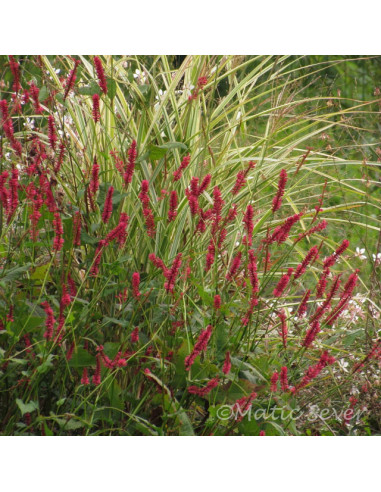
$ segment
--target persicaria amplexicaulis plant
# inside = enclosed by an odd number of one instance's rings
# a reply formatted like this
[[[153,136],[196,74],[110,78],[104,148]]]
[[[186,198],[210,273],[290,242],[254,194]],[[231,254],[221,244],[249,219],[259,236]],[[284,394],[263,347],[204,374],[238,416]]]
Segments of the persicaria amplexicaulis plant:
[[[332,173],[337,159],[325,149],[305,150],[304,139],[283,148],[282,113],[272,107],[265,147],[260,122],[256,130],[248,124],[257,118],[252,106],[241,128],[242,115],[233,120],[247,87],[226,98],[218,77],[224,78],[224,63],[215,70],[205,62],[197,66],[189,58],[180,79],[178,69],[146,78],[141,59],[100,57],[61,57],[60,71],[50,74],[52,59],[41,56],[35,60],[33,78],[21,59],[12,55],[7,62],[7,87],[0,99],[0,416],[8,431],[27,432],[17,401],[36,409],[28,413],[34,429],[46,428],[55,434],[148,434],[186,434],[214,435],[298,433],[300,424],[283,423],[275,417],[255,425],[242,415],[249,409],[305,405],[318,400],[344,401],[354,411],[359,405],[349,394],[353,387],[361,393],[355,397],[372,405],[369,379],[381,360],[381,348],[374,336],[379,314],[377,302],[363,296],[365,277],[359,267],[362,253],[356,253],[345,228],[340,229],[344,215],[336,216]],[[216,418],[224,404],[238,413],[237,419],[225,420]],[[270,94],[261,102],[264,120],[273,99]],[[369,309],[373,313],[366,337],[361,335]],[[232,73],[226,91],[239,75],[229,61]],[[215,85],[222,94],[207,101]],[[373,280],[376,285],[378,261],[375,255]],[[355,419],[347,419],[344,426],[351,428]],[[344,432],[341,422],[335,429]]]

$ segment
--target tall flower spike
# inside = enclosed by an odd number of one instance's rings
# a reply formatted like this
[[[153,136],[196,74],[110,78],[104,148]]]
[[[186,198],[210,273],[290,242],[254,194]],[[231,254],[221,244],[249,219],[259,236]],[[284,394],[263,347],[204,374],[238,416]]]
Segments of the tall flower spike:
[[[332,255],[325,259],[323,266],[324,268],[328,268],[334,265],[334,264],[339,256],[347,249],[349,245],[349,241],[347,240],[343,240],[342,244],[338,247]]]
[[[286,274],[282,276],[277,285],[273,291],[273,295],[276,297],[280,297],[283,293],[289,283],[293,270],[293,268],[289,268],[287,273]]]
[[[19,65],[16,61],[12,55],[9,56],[9,61],[10,69],[12,73],[14,79],[13,80],[13,90],[17,93],[21,90],[20,79]]]
[[[282,197],[283,197],[287,181],[287,173],[285,169],[282,169],[280,173],[280,174],[277,193],[273,200],[273,204],[272,209],[273,213],[279,209],[282,203]]]
[[[113,207],[112,206],[112,199],[114,191],[114,190],[113,186],[110,186],[108,190],[104,205],[102,216],[102,219],[103,223],[107,224],[111,216]]]
[[[179,168],[173,173],[173,180],[174,182],[180,180],[183,172],[188,166],[190,162],[190,158],[191,159],[189,154],[187,154],[182,160],[182,161]]]
[[[141,294],[139,290],[140,280],[140,275],[138,272],[134,272],[132,276],[132,281],[133,295],[137,300],[141,295]]]
[[[181,266],[182,262],[181,257],[182,259],[182,253],[179,253],[174,260],[171,269],[167,270],[165,275],[167,280],[164,285],[165,288],[167,292],[173,292],[177,275]]]
[[[92,97],[93,103],[92,114],[94,122],[96,123],[100,121],[100,99],[98,94],[96,92]]]
[[[128,163],[126,169],[126,171],[123,177],[125,184],[126,188],[132,181],[132,179],[135,167],[135,163],[137,155],[136,145],[137,145],[136,141],[134,140],[133,140],[130,147],[128,151]]]
[[[317,259],[318,255],[318,250],[316,246],[313,246],[309,251],[303,261],[297,267],[295,272],[294,279],[297,279],[305,272],[308,265]]]
[[[59,212],[55,212],[54,215],[53,225],[55,233],[55,235],[53,243],[53,248],[55,252],[57,252],[61,250],[63,246],[64,242],[63,235],[63,230],[61,218]]]
[[[289,389],[288,380],[287,374],[288,370],[286,366],[283,366],[281,369],[280,379],[281,387],[282,391],[286,391]]]
[[[231,369],[231,360],[230,353],[231,352],[227,351],[225,357],[225,359],[222,371],[225,375],[229,374],[229,373]]]
[[[33,82],[30,86],[30,90],[33,101],[35,111],[37,114],[41,114],[43,111],[43,109],[40,104],[39,99],[39,90],[35,84]]]
[[[271,386],[270,390],[273,394],[274,393],[277,391],[277,383],[279,378],[279,374],[276,370],[272,375],[270,380]]]
[[[246,211],[244,215],[243,221],[247,235],[247,243],[250,247],[252,244],[252,238],[254,226],[253,220],[254,214],[254,210],[252,206],[253,205],[248,205]]]
[[[48,122],[48,132],[49,142],[52,149],[55,150],[57,140],[57,136],[55,126],[54,117],[51,115],[49,115]]]
[[[305,348],[309,348],[314,341],[316,337],[320,330],[320,324],[317,320],[312,323],[306,334],[305,338],[302,344]]]
[[[99,173],[100,167],[98,163],[97,162],[96,158],[94,158],[94,161],[91,174],[91,178],[89,186],[90,191],[92,195],[93,196],[94,196],[99,188]]]
[[[43,336],[48,340],[48,341],[52,339],[54,330],[54,325],[56,321],[53,314],[53,311],[48,302],[44,301],[41,305],[43,308],[45,312],[46,316],[45,327],[46,325],[46,330]]]
[[[66,81],[65,91],[64,95],[64,99],[65,101],[69,93],[73,90],[76,79],[76,74],[77,68],[80,63],[81,62],[77,59],[75,62],[74,68],[70,71],[69,75]]]
[[[242,254],[243,253],[239,252],[238,253],[233,260],[229,271],[227,275],[226,274],[226,278],[228,281],[232,281],[235,276],[236,276],[239,269],[241,262],[241,258]]]
[[[96,72],[98,77],[99,85],[102,91],[106,96],[107,92],[107,84],[104,69],[101,61],[99,57],[95,55],[94,59],[94,63]]]
[[[184,361],[185,365],[185,370],[188,371],[190,370],[196,358],[201,352],[205,351],[210,338],[212,334],[213,327],[210,324],[206,329],[202,331],[190,355],[186,356]]]
[[[177,193],[174,189],[171,193],[170,197],[169,204],[168,220],[169,222],[173,221],[176,217],[177,216],[177,212],[178,198]]]
[[[302,299],[298,309],[298,317],[300,318],[304,316],[307,311],[307,305],[311,292],[311,290],[307,290],[305,294]]]
[[[221,305],[221,299],[220,295],[215,295],[214,297],[214,301],[213,306],[214,304],[214,309],[216,310],[220,309]]]

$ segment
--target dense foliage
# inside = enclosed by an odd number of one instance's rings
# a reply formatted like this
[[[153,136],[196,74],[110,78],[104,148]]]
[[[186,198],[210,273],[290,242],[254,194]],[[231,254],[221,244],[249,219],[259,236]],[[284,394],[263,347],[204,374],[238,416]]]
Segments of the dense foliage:
[[[6,435],[335,435],[380,434],[380,273],[381,269],[379,128],[380,91],[368,73],[359,96],[356,84],[341,85],[343,73],[375,67],[380,59],[255,56],[251,57],[219,56],[156,57],[114,56],[0,57],[0,431]]]

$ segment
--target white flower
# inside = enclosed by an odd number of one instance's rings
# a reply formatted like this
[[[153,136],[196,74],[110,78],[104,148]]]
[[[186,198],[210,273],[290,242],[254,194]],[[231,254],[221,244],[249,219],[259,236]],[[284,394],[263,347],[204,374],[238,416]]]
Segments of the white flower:
[[[22,124],[26,127],[26,129],[30,131],[34,129],[34,119],[27,118],[27,122]]]
[[[362,248],[356,247],[356,250],[355,257],[357,257],[361,260],[363,260],[367,259],[367,257],[365,254],[364,256],[365,248]]]
[[[136,69],[134,74],[133,75],[134,78],[136,79],[137,83],[141,85],[146,84],[147,80],[147,76],[146,76],[145,72],[142,72],[138,69]]]
[[[216,72],[217,68],[217,66],[214,66],[211,70],[210,74],[211,73],[212,74]]]
[[[345,368],[347,368],[349,364],[345,359],[340,359],[338,362],[340,369],[345,372],[347,372],[349,371]]]
[[[380,264],[381,266],[381,253],[378,253],[375,255],[376,254],[372,254],[373,260],[375,264],[375,267],[379,266]]]
[[[240,119],[242,114],[241,111],[238,111],[237,115],[236,116],[236,120],[239,120]]]

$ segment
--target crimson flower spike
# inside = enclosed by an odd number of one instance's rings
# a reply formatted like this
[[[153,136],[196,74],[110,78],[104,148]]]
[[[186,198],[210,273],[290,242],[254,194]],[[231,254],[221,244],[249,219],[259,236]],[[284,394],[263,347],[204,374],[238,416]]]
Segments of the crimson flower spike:
[[[185,365],[185,371],[189,371],[195,360],[200,353],[206,350],[209,340],[212,334],[213,327],[210,324],[206,329],[202,331],[191,353],[186,357],[184,361]]]
[[[173,221],[176,217],[177,216],[177,212],[178,198],[177,193],[174,189],[171,193],[169,202],[168,221],[169,222]]]
[[[132,179],[135,167],[135,163],[137,155],[137,144],[135,140],[133,140],[129,149],[128,150],[128,163],[123,177],[125,184],[126,188],[132,181]]]
[[[99,95],[95,93],[92,98],[93,102],[93,105],[92,114],[94,122],[96,123],[100,121],[100,108],[99,103],[100,105],[100,100]]]
[[[75,60],[75,64],[73,69],[70,72],[66,82],[64,97],[65,101],[67,97],[71,90],[73,90],[76,79],[76,74],[77,68],[80,63],[80,61],[79,60]]]
[[[250,246],[252,245],[252,238],[254,226],[253,219],[254,215],[254,211],[253,206],[249,204],[247,207],[246,211],[243,218],[243,221],[247,235],[246,243]]]
[[[140,280],[140,275],[138,272],[134,272],[132,276],[132,283],[133,291],[133,295],[137,300],[141,295],[141,294],[139,290]]]
[[[191,156],[190,158],[190,154],[187,154],[182,160],[182,161],[179,168],[173,173],[173,180],[174,182],[180,180],[183,172],[188,166],[190,162]]]
[[[238,253],[234,258],[231,265],[230,269],[226,276],[226,279],[231,282],[236,275],[239,269],[241,262],[241,258],[242,254],[243,253],[239,252]]]
[[[282,197],[283,197],[287,181],[287,173],[285,169],[282,169],[280,173],[280,174],[277,193],[273,200],[273,204],[272,209],[273,213],[279,209],[282,203]]]
[[[323,266],[324,268],[328,268],[332,266],[333,266],[337,259],[349,246],[349,241],[345,239],[342,243],[335,251],[332,255],[325,259]]]
[[[94,60],[94,62],[96,73],[98,77],[99,85],[102,91],[106,96],[107,92],[107,85],[106,78],[102,63],[99,57],[95,55]]]
[[[113,207],[112,206],[112,199],[114,191],[114,190],[113,186],[110,186],[108,190],[104,205],[104,207],[102,215],[102,221],[106,224],[107,224],[111,216]]]
[[[174,288],[176,279],[180,268],[182,263],[182,253],[179,253],[174,260],[171,268],[166,270],[165,275],[165,276],[167,280],[164,285],[165,288],[167,292],[169,292],[173,293]]]

